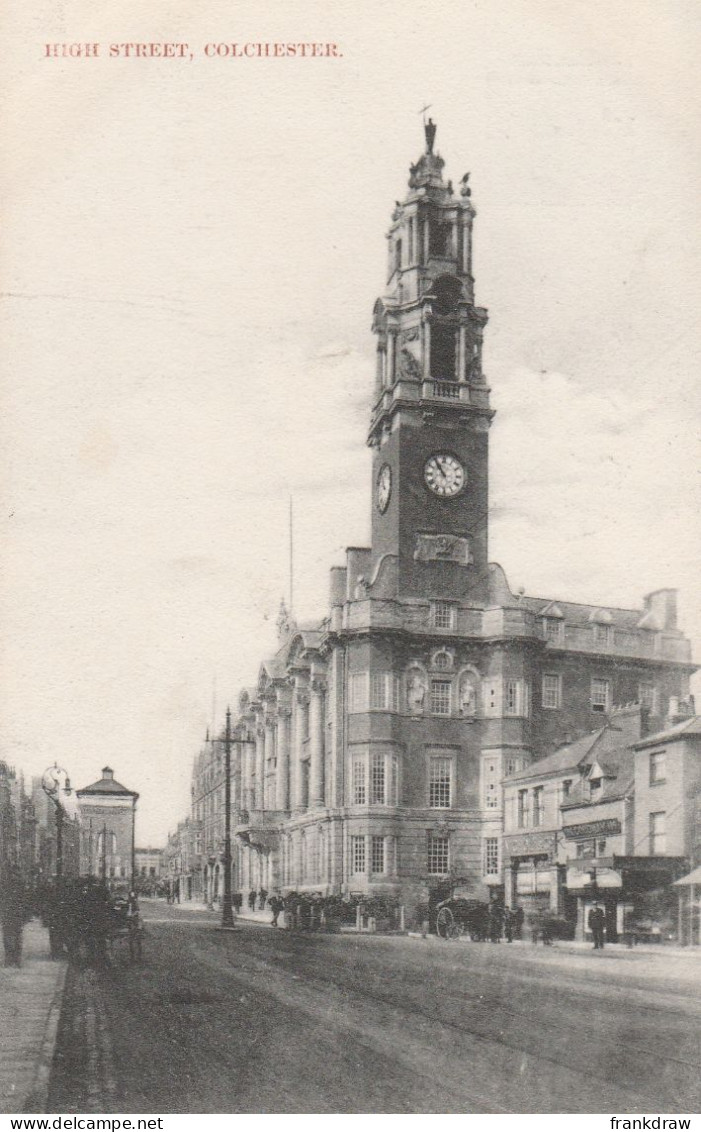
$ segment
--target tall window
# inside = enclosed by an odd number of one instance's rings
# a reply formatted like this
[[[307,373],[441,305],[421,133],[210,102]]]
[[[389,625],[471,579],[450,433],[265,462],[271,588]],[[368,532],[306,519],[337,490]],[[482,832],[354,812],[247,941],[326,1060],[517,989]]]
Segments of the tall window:
[[[561,678],[559,674],[545,673],[542,679],[542,707],[550,709],[557,709],[561,707]]]
[[[428,833],[427,871],[431,875],[445,875],[449,870],[449,841],[448,836]]]
[[[524,680],[518,679],[510,679],[505,681],[504,690],[504,715],[511,716],[520,716],[525,717],[529,715],[528,702],[528,685]]]
[[[612,625],[600,623],[595,623],[594,628],[594,641],[597,646],[604,648],[609,648],[613,640],[613,630]]]
[[[529,824],[529,814],[528,793],[528,789],[518,790],[518,828],[527,828]]]
[[[385,756],[383,752],[373,752],[371,757],[370,774],[370,804],[385,804],[385,799],[386,776],[385,774]]]
[[[353,758],[352,771],[352,796],[354,805],[365,805],[367,800],[366,781],[366,762],[364,757]]]
[[[351,835],[351,866],[353,874],[363,874],[366,870],[366,840],[364,835]]]
[[[591,686],[591,707],[593,711],[604,713],[609,710],[610,702],[610,680],[598,678],[593,678]]]
[[[436,715],[449,716],[451,713],[451,696],[452,682],[448,680],[433,680],[431,683],[431,712]]]
[[[351,673],[350,680],[350,711],[355,712],[366,711],[368,708],[368,674],[364,672]]]
[[[431,615],[431,619],[433,627],[446,629],[450,629],[454,627],[455,619],[455,608],[452,603],[445,601],[437,601],[432,606]]]
[[[483,870],[485,875],[490,876],[498,874],[499,870],[499,841],[497,837],[486,837],[483,842]]]
[[[500,780],[500,759],[496,756],[485,756],[482,761],[483,800],[483,804],[486,809],[498,809],[500,800],[499,794]]]
[[[656,692],[656,687],[651,683],[644,682],[639,684],[638,693],[638,701],[641,706],[653,713],[656,711],[656,703],[657,699]]]
[[[544,787],[540,786],[533,789],[533,826],[536,827],[542,826],[544,819]]]
[[[553,644],[558,644],[562,642],[564,635],[564,623],[560,618],[546,617],[543,620],[543,635],[547,641]]]
[[[386,872],[385,836],[373,835],[371,839],[371,872],[382,874]]]
[[[399,677],[391,673],[373,672],[370,676],[370,710],[398,710],[399,704],[399,688],[400,684]]]
[[[649,763],[649,781],[650,785],[656,785],[666,781],[666,753],[664,752],[654,752],[650,754]]]
[[[434,808],[451,808],[451,785],[452,759],[444,757],[431,757],[429,767],[429,807]]]
[[[650,855],[660,855],[666,853],[666,813],[663,811],[659,812],[654,812],[649,814],[649,835]]]

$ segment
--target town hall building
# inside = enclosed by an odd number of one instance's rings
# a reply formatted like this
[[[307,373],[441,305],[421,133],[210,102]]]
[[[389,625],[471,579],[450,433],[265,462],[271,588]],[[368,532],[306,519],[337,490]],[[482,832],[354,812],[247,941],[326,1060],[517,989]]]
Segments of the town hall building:
[[[689,702],[690,644],[678,627],[674,589],[648,594],[637,609],[620,609],[512,593],[504,569],[489,561],[489,434],[494,412],[481,360],[488,312],[476,302],[472,249],[475,213],[467,175],[454,190],[435,147],[435,126],[428,120],[424,153],[410,168],[407,196],[394,208],[388,234],[387,283],[372,315],[377,347],[376,383],[367,433],[374,460],[368,491],[372,517],[370,546],[348,548],[345,565],[331,568],[328,614],[315,625],[299,625],[282,609],[279,652],[261,664],[257,684],[240,694],[234,732],[234,889],[390,894],[410,908],[444,894],[457,878],[482,900],[519,870],[504,841],[503,783],[554,751],[604,727],[616,708],[637,703],[646,734],[662,729],[671,711]],[[197,760],[191,817],[207,894],[219,891],[223,789],[222,744],[214,742]]]

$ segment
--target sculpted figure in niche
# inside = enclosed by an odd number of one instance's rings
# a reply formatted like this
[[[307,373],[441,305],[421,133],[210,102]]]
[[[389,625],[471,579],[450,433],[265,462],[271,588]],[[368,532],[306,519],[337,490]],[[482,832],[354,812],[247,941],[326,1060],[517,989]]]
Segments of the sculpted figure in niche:
[[[427,683],[423,674],[418,670],[413,670],[408,674],[407,687],[407,703],[410,714],[422,714],[424,710],[424,706],[427,689]]]
[[[465,716],[471,716],[476,714],[477,706],[477,695],[475,678],[472,674],[466,673],[461,677],[459,689],[459,705],[460,713]]]
[[[412,380],[418,380],[421,376],[421,366],[410,350],[405,347],[401,349],[397,362],[398,373],[400,377]]]

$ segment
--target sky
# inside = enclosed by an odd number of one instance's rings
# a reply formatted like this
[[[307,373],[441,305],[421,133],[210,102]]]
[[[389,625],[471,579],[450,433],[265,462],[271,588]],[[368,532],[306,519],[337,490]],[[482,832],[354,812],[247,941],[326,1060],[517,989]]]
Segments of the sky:
[[[80,788],[97,779],[104,765],[140,796],[136,842],[157,845],[187,812],[192,758],[276,645],[275,616],[288,587],[288,498],[295,498],[295,615],[303,621],[326,613],[329,567],[370,536],[370,452],[365,443],[375,364],[370,312],[384,285],[387,226],[423,144],[420,108],[430,102],[440,153],[455,184],[470,169],[476,212],[474,268],[477,302],[490,310],[483,363],[492,391],[490,556],[504,567],[514,591],[637,608],[644,593],[662,586],[679,586],[681,623],[701,658],[699,430],[698,56],[700,9],[684,0],[566,0],[283,2],[204,3],[189,13],[171,0],[120,3],[105,10],[9,0],[0,95],[11,156],[0,174],[6,216],[0,240],[3,271],[2,558],[0,757],[31,776],[57,760]],[[205,44],[309,40],[338,43],[341,57],[316,59],[206,58]],[[188,42],[192,59],[110,59],[110,42]],[[98,58],[46,59],[45,42],[100,42]]]

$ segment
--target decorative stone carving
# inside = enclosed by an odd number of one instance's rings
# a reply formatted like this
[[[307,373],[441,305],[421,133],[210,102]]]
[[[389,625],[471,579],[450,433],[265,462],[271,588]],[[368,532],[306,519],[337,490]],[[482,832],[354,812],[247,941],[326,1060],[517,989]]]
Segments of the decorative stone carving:
[[[327,682],[321,677],[315,676],[311,681],[310,685],[313,692],[318,695],[323,694],[327,689]]]
[[[409,671],[407,678],[407,704],[410,714],[415,715],[422,715],[424,712],[424,708],[428,687],[427,680],[423,672],[418,669],[413,669]]]
[[[458,703],[460,714],[464,716],[472,716],[476,714],[477,708],[477,677],[472,673],[466,672],[461,676],[459,685],[458,698]]]
[[[460,195],[463,197],[468,198],[471,196],[471,189],[469,185],[470,172],[467,172],[461,179]]]
[[[397,359],[397,366],[398,376],[405,379],[417,381],[421,379],[422,373],[420,363],[408,348],[402,348]]]
[[[366,598],[368,593],[369,583],[363,574],[358,575],[356,585],[354,591],[354,596],[355,600],[362,600]]]
[[[398,339],[401,344],[412,341],[418,340],[420,336],[420,332],[418,327],[411,327],[404,330],[399,334]]]
[[[416,547],[414,553],[414,560],[420,562],[441,561],[454,562],[465,566],[470,564],[473,560],[467,538],[453,535],[434,534],[417,534],[416,539]]]

